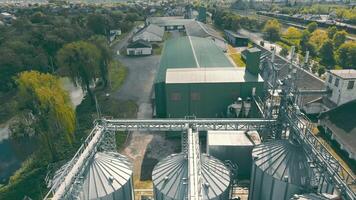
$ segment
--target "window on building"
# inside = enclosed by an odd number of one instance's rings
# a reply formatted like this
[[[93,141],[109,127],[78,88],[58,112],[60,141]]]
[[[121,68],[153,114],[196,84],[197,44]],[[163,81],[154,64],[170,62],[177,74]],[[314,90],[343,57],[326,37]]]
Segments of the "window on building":
[[[177,92],[173,92],[172,94],[171,92],[170,99],[173,101],[180,101],[181,99],[181,94]]]
[[[349,81],[347,87],[347,89],[353,89],[354,87],[354,85],[355,81]]]
[[[336,78],[335,81],[335,86],[338,87],[339,85],[339,78]]]
[[[191,95],[191,100],[194,101],[199,101],[200,99],[200,93],[196,92],[192,92]]]
[[[328,82],[331,83],[332,83],[333,77],[334,76],[330,75],[329,76]]]

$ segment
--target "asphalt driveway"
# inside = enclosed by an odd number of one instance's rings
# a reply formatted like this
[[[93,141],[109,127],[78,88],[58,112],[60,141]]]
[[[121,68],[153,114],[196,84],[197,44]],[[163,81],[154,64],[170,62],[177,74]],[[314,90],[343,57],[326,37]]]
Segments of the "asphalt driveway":
[[[134,100],[139,106],[143,103],[150,103],[150,99],[152,90],[153,83],[158,67],[160,56],[158,55],[152,55],[154,56],[133,57],[121,56],[117,56],[121,63],[123,63],[128,69],[128,74],[126,79],[123,85],[119,91],[113,95],[116,97],[123,100]],[[144,117],[150,117],[149,115]]]

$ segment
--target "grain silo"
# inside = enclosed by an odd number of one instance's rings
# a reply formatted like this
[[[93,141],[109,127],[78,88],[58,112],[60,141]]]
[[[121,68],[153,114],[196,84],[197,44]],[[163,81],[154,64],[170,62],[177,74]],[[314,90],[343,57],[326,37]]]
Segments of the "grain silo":
[[[81,189],[79,193],[79,199],[86,200],[98,199],[113,200],[121,199],[124,200],[130,200],[134,199],[133,192],[132,170],[132,166],[130,161],[124,156],[120,154],[113,152],[97,152],[92,159],[89,164],[87,169],[84,173],[84,181]]]
[[[307,156],[302,148],[302,147],[287,140],[280,140],[271,142],[264,143],[255,147],[252,152],[252,162],[251,183],[249,195],[249,200],[286,200],[291,198],[295,194],[305,193],[309,187],[311,179],[313,173],[309,165]]]
[[[188,193],[188,161],[184,153],[171,155],[159,162],[154,168],[152,174],[152,178],[154,189],[155,200],[182,200],[186,198]],[[224,200],[229,198],[230,173],[226,166],[222,162],[211,156],[204,154],[201,157],[202,186],[203,200]]]

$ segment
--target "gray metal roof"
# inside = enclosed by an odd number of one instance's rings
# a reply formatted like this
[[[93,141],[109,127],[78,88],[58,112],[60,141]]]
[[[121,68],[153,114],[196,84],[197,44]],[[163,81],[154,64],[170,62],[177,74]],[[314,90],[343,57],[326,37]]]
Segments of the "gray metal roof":
[[[185,29],[188,36],[203,37],[203,38],[210,37],[215,38],[220,40],[225,41],[224,39],[216,30],[209,26],[201,22],[197,21],[194,21],[190,22],[185,25]]]
[[[176,25],[183,26],[192,21],[194,21],[194,19],[184,19],[183,17],[179,16],[172,16],[168,17],[153,17],[147,18],[147,20],[146,21],[151,24],[155,24],[162,27],[163,26],[174,26]]]
[[[272,176],[276,179],[285,181],[292,184],[301,186],[305,186],[312,176],[312,172],[309,166],[307,156],[301,146],[294,144],[287,140],[279,140],[277,141],[269,142],[258,145],[253,149],[252,155],[255,165],[263,171],[268,174]]]
[[[330,73],[340,77],[344,79],[356,79],[356,70],[354,69],[343,69],[341,70],[331,70],[329,71]]]
[[[235,146],[253,146],[261,143],[261,140],[257,131],[247,131],[249,132],[241,131],[208,131],[207,134],[207,139],[208,145],[214,145]]]
[[[171,83],[224,83],[257,82],[263,82],[261,76],[256,77],[245,71],[245,68],[235,68],[227,67],[207,68],[175,68],[167,69],[165,82],[168,84]]]
[[[153,34],[159,37],[163,38],[164,34],[164,28],[158,26],[154,24],[151,24],[149,25],[143,29],[141,30],[137,33],[135,34],[138,35],[139,35],[145,32],[148,32]]]
[[[84,174],[85,177],[80,195],[80,199],[96,199],[108,197],[110,195],[115,196],[111,195],[127,184],[130,184],[130,180],[132,175],[132,166],[130,161],[124,156],[120,154],[113,152],[97,152],[94,156],[92,161],[90,162],[87,170]]]
[[[188,160],[182,152],[181,154],[174,154],[164,159],[157,164],[154,169],[152,173],[152,179],[155,191],[160,193],[172,199],[183,199],[187,196],[188,184]],[[210,156],[203,154],[201,158],[202,160],[202,168],[203,199],[213,199],[221,195],[226,192],[229,186],[230,182],[230,172],[222,162]]]

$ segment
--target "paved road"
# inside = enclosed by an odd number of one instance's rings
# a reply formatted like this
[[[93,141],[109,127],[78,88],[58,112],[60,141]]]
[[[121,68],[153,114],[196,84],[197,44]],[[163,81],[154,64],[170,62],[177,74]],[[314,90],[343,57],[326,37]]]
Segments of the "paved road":
[[[128,68],[128,74],[126,79],[119,91],[113,93],[114,98],[125,100],[132,100],[136,102],[138,106],[137,118],[142,119],[152,118],[152,112],[151,97],[154,79],[159,66],[160,55],[136,57],[130,57],[122,55],[116,55],[115,58]],[[151,189],[153,184],[142,177],[151,177],[151,172],[154,166],[159,160],[176,151],[178,145],[176,141],[166,140],[162,133],[133,131],[131,132],[127,142],[121,152],[133,160],[134,176],[134,184],[136,189]],[[126,46],[132,33],[118,43],[114,45],[113,49],[116,51]]]
[[[119,56],[115,57],[128,68],[128,75],[123,85],[118,93],[114,94],[117,98],[124,100],[135,100],[138,104],[145,103],[149,103],[150,101],[151,94],[153,82],[157,71],[159,62],[160,56],[155,55],[153,56],[135,57]]]

